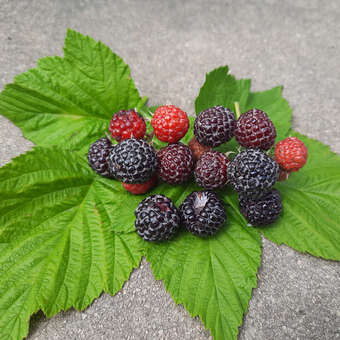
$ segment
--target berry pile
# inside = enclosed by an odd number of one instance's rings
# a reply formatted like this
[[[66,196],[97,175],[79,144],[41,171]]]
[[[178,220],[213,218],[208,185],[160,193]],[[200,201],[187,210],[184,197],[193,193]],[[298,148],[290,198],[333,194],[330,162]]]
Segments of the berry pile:
[[[238,104],[235,104],[236,116],[231,110],[220,105],[209,108],[198,114],[194,123],[194,136],[187,146],[179,141],[186,135],[189,128],[189,119],[184,111],[173,105],[160,106],[155,111],[150,123],[156,138],[169,144],[157,151],[146,139],[146,122],[136,109],[118,111],[113,115],[109,128],[112,138],[119,142],[114,144],[109,137],[100,139],[91,144],[88,153],[88,162],[91,168],[100,175],[121,181],[125,190],[135,195],[144,194],[152,189],[159,180],[172,185],[179,185],[193,178],[203,190],[190,193],[183,201],[178,209],[168,197],[159,194],[149,196],[140,202],[135,212],[135,226],[138,234],[146,241],[162,241],[172,239],[181,226],[194,235],[202,237],[212,236],[220,230],[227,218],[223,202],[212,189],[226,190],[225,185],[229,185],[238,193],[239,210],[251,226],[262,226],[271,224],[279,218],[283,208],[279,191],[273,187],[277,181],[288,179],[289,174],[298,170],[305,165],[308,155],[307,149],[303,142],[295,137],[289,137],[275,144],[276,132],[274,125],[265,112],[258,109],[253,109],[241,115]],[[229,155],[213,149],[231,140],[234,136],[240,147],[238,153],[231,160]]]

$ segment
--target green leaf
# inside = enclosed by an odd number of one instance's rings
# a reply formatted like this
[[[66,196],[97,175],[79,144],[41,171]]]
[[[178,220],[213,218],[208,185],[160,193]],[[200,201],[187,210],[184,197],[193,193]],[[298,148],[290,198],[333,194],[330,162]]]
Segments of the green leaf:
[[[130,197],[125,194],[118,194],[123,190],[119,182],[98,177],[87,164],[86,158],[76,153],[56,148],[52,149],[38,147],[32,151],[15,159],[8,165],[0,169],[0,242],[1,246],[0,261],[0,333],[4,339],[20,339],[27,334],[29,317],[41,308],[48,317],[72,307],[81,310],[85,308],[104,291],[114,295],[129,277],[132,269],[138,267],[144,247],[143,243],[136,233],[133,224],[133,210],[121,208],[130,205]]]
[[[253,288],[256,287],[256,275],[261,259],[261,242],[260,237],[256,230],[245,226],[244,220],[234,208],[237,198],[228,191],[225,198],[228,221],[220,232],[214,237],[205,239],[194,236],[187,232],[182,232],[174,240],[163,243],[149,245],[147,249],[147,259],[151,264],[152,271],[157,280],[163,280],[166,288],[178,305],[182,303],[192,316],[199,316],[204,324],[211,332],[215,339],[237,339],[238,328],[242,323],[243,316],[247,311]],[[170,193],[163,188],[161,192],[173,198],[178,205],[188,194],[197,189],[197,187],[189,183],[184,189],[172,188]]]
[[[248,79],[236,80],[233,75],[228,74],[229,70],[227,65],[216,69],[207,74],[205,82],[201,88],[198,96],[195,101],[195,110],[197,114],[206,109],[217,105],[221,105],[230,109],[234,112],[234,102],[238,101],[242,110],[246,107],[247,99],[250,91],[251,81]]]
[[[340,157],[336,154],[330,151],[328,146],[295,132],[291,131],[290,135],[295,136],[302,140],[308,148],[309,157],[305,166],[296,173],[291,173],[288,181],[280,182],[276,185],[282,196],[284,210],[281,218],[272,226],[265,228],[260,228],[265,237],[278,244],[285,244],[301,252],[307,252],[313,255],[327,259],[340,260],[340,226],[339,222],[340,208]]]
[[[38,145],[44,146],[59,145],[66,148],[87,150],[90,143],[104,136],[113,113],[123,109],[138,108],[145,104],[146,98],[141,99],[130,75],[130,70],[120,57],[115,54],[106,46],[100,42],[95,42],[92,38],[68,29],[66,37],[64,50],[65,58],[49,57],[39,60],[37,68],[28,71],[16,77],[14,83],[7,86],[0,96],[0,113],[22,129],[24,136]]]

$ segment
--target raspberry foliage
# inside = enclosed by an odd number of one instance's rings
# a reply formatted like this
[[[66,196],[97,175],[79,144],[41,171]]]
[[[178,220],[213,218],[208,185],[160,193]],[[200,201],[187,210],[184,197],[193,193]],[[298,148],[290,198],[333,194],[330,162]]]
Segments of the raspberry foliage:
[[[133,222],[133,209],[130,217],[126,213],[118,215],[115,210],[117,206],[131,205],[131,195],[125,195],[119,182],[99,176],[89,167],[84,154],[56,147],[49,148],[35,147],[0,170],[0,177],[8,179],[7,185],[0,184],[0,212],[1,240],[7,244],[0,244],[0,292],[1,297],[0,338],[18,340],[27,336],[30,315],[42,308],[48,318],[72,306],[78,310],[83,310],[105,290],[114,296],[129,278],[131,271],[139,266],[143,250],[142,241],[134,231]],[[18,322],[13,322],[13,314]]]
[[[48,147],[55,144],[65,149],[79,150],[84,153],[88,151],[90,143],[104,136],[113,113],[131,108],[138,108],[144,105],[146,99],[141,97],[131,77],[130,69],[119,56],[111,51],[109,47],[77,32],[69,29],[65,37],[64,57],[46,57],[39,60],[37,67],[19,75],[15,79],[15,84],[8,86],[2,94],[0,101],[0,112],[22,129],[25,137],[40,146]],[[15,105],[8,105],[8,101],[15,100]]]
[[[139,265],[141,256],[146,254],[156,279],[162,279],[176,303],[182,303],[192,315],[198,315],[215,338],[236,339],[256,281],[256,274],[261,262],[261,240],[257,228],[246,228],[236,209],[238,198],[227,189],[219,191],[228,211],[228,226],[207,240],[195,237],[184,231],[171,241],[145,245],[135,231],[133,211],[141,199],[125,192],[120,183],[97,175],[89,167],[86,157],[90,144],[104,135],[113,112],[138,107],[138,113],[145,103],[136,90],[127,65],[106,46],[69,29],[64,50],[65,57],[50,57],[40,60],[37,67],[16,77],[13,83],[6,86],[0,96],[0,112],[22,129],[23,135],[37,145],[32,152],[26,153],[0,169],[0,222],[1,229],[0,256],[0,332],[6,339],[15,336],[19,339],[27,336],[29,316],[41,308],[49,317],[69,308],[84,309],[103,291],[115,294],[129,277],[131,270]],[[279,141],[291,134],[301,139],[312,156],[302,170],[290,176],[289,182],[277,182],[285,207],[285,213],[273,227],[258,227],[264,236],[279,244],[284,243],[302,252],[333,260],[340,260],[338,224],[339,208],[339,157],[322,144],[290,130],[291,109],[282,96],[281,86],[262,92],[250,92],[250,79],[235,80],[226,67],[221,67],[209,73],[195,103],[196,113],[219,104],[232,109],[234,101],[238,101],[243,112],[256,107],[266,112],[275,125]],[[189,182],[182,186],[171,187],[164,183],[155,189],[164,193],[178,203],[197,187]],[[220,145],[227,151],[236,149],[236,140]],[[183,141],[190,135],[193,131],[189,130]]]
[[[157,194],[159,195],[152,195],[146,198],[140,203],[135,211],[136,220],[135,221],[135,226],[138,233],[145,241],[162,241],[170,239],[174,236],[180,225],[180,216],[178,210],[170,199],[163,195]]]
[[[125,139],[113,148],[109,156],[108,161],[110,167],[116,178],[123,182],[128,184],[143,183],[149,180],[156,170],[158,166],[158,158],[155,149],[145,141],[140,139]]]

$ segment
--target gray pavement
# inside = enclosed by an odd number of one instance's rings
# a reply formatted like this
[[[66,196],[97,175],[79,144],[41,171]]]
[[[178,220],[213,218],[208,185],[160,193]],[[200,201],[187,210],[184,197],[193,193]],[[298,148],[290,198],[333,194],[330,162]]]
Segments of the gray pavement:
[[[335,152],[340,153],[340,116],[339,112],[340,92],[340,2],[319,0],[207,1],[202,0],[164,1],[149,0],[93,1],[64,0],[60,1],[12,0],[0,0],[0,89],[16,75],[34,66],[38,58],[48,55],[61,55],[65,31],[68,26],[107,44],[131,66],[132,75],[141,94],[150,96],[149,104],[172,103],[192,114],[194,101],[207,72],[218,66],[228,64],[237,78],[248,77],[253,78],[253,90],[264,90],[280,84],[285,85],[284,95],[294,109],[293,127],[300,132],[329,144]],[[264,239],[262,267],[258,275],[259,279],[239,339],[281,340],[286,339],[327,340],[340,339],[340,267],[338,263],[300,254],[285,246],[277,246]],[[29,339],[209,339],[209,334],[198,319],[192,319],[182,306],[177,306],[166,292],[162,283],[154,281],[149,265],[143,260],[141,267],[133,273],[129,281],[115,297],[103,295],[82,313],[71,310],[47,320],[39,313],[32,318]],[[0,115],[0,166],[32,147],[31,143],[23,138],[19,130]]]

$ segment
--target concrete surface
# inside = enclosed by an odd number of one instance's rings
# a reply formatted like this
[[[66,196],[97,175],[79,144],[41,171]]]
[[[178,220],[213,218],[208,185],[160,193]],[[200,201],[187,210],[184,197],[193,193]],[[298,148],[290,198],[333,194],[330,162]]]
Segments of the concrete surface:
[[[159,1],[155,0],[85,1],[72,0],[52,1],[21,0],[15,1],[0,0],[0,88],[12,80],[15,75],[34,66],[38,58],[48,55],[61,55],[64,36],[67,26],[105,42],[131,66],[133,78],[142,95],[149,95],[151,104],[172,103],[193,113],[193,102],[207,72],[218,66],[229,64],[232,72],[238,77],[249,77],[253,79],[253,90],[263,90],[281,84],[285,87],[284,94],[294,109],[293,125],[299,131],[331,145],[333,150],[340,153],[339,114],[340,90],[339,74],[340,66],[340,2],[336,0],[326,1],[321,0],[203,1]],[[285,246],[279,247],[265,240],[263,244],[263,263],[259,275],[259,284],[250,303],[250,309],[240,333],[240,339],[307,339],[331,340],[340,338],[340,264],[299,254]],[[182,306],[176,306],[165,291],[162,283],[154,281],[148,264],[144,261],[140,268],[134,272],[122,291],[114,297],[104,295],[83,313],[69,311],[47,320],[39,313],[32,318],[29,339],[209,339],[209,334],[198,319],[191,319]],[[0,165],[4,164],[32,146],[10,122],[0,116]]]

